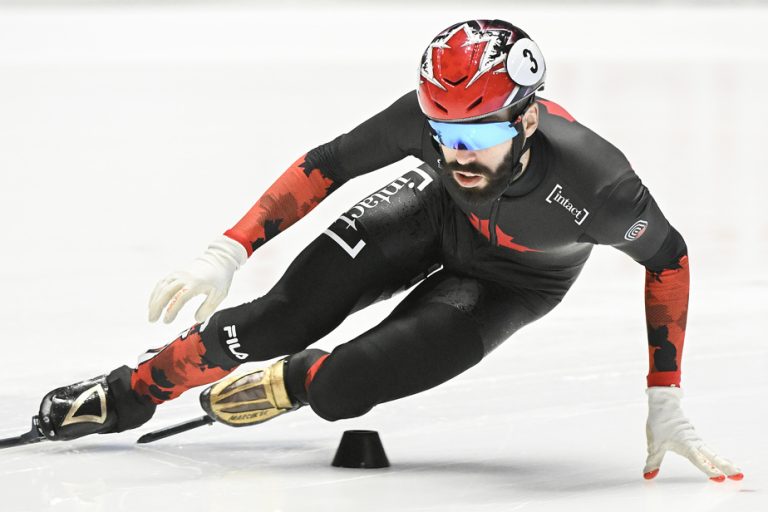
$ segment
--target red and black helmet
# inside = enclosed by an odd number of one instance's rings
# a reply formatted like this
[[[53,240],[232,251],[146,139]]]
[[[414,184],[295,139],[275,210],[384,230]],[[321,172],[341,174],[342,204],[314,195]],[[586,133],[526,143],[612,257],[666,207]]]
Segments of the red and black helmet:
[[[455,24],[438,34],[427,47],[421,59],[418,99],[422,110],[428,118],[441,121],[472,121],[511,107],[527,105],[527,101],[544,83],[546,72],[544,59],[538,47],[523,30],[503,20],[472,20]]]

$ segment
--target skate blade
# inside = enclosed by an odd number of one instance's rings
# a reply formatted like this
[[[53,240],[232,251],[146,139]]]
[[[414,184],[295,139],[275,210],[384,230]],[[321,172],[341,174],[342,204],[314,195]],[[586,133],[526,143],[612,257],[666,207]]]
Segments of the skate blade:
[[[37,416],[32,417],[32,426],[30,431],[24,434],[17,436],[8,438],[0,439],[0,449],[16,447],[28,444],[33,444],[45,440],[45,438],[40,430]]]
[[[163,428],[146,434],[140,437],[137,441],[137,443],[144,444],[152,442],[171,436],[196,428],[207,425],[212,425],[215,421],[208,416],[204,416],[196,419],[186,421],[179,424]]]

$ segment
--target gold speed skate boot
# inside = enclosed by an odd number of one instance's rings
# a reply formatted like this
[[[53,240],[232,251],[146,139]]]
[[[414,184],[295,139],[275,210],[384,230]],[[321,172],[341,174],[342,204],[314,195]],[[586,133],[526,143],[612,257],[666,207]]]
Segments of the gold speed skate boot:
[[[284,381],[285,358],[266,368],[239,375],[232,375],[214,384],[203,391],[200,396],[201,405],[211,419],[232,426],[238,427],[258,424],[300,407],[300,403],[290,400]]]

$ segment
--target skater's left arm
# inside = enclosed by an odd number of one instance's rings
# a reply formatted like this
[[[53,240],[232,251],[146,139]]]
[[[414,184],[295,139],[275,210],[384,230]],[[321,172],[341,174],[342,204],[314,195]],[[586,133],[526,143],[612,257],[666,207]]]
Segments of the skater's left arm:
[[[645,308],[649,355],[648,387],[663,386],[680,386],[681,376],[681,362],[688,311],[689,285],[689,272],[687,248],[682,236],[666,219],[648,190],[633,171],[629,171],[604,192],[605,198],[589,230],[599,243],[613,246],[631,257],[645,267]]]
[[[649,412],[646,428],[648,444],[648,456],[644,470],[645,479],[650,479],[656,476],[666,451],[671,450],[686,457],[713,480],[722,481],[727,477],[738,480],[744,475],[732,463],[718,456],[702,442],[691,424],[683,415],[680,405],[681,360],[687,321],[690,278],[686,243],[679,232],[668,222],[648,190],[631,169],[605,191],[605,199],[590,227],[589,236],[600,243],[611,245],[627,254],[645,267],[645,309],[649,355],[649,372],[647,376]]]

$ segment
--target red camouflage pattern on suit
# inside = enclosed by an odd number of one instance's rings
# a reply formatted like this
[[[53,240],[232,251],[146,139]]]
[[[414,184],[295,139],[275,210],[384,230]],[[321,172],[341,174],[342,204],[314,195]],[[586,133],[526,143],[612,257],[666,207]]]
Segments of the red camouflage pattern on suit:
[[[303,217],[323,200],[333,189],[335,183],[318,168],[306,161],[306,153],[288,168],[259,199],[236,225],[223,234],[244,245],[249,257],[259,247]]]
[[[495,229],[497,240],[497,245],[501,246],[520,252],[541,252],[541,251],[527,247],[523,245],[513,242],[514,237],[506,233],[496,224]],[[486,219],[480,219],[474,214],[470,213],[468,217],[473,227],[483,235],[486,239],[490,240],[490,229],[489,227],[490,221]]]
[[[131,387],[133,391],[157,404],[174,399],[191,388],[215,382],[234,371],[237,367],[226,369],[214,365],[206,359],[206,348],[203,344],[200,333],[200,324],[197,324],[183,333],[175,340],[161,349],[148,352],[154,354],[151,358],[140,363],[131,375]]]
[[[645,290],[645,302],[649,349],[649,373],[647,377],[647,386],[680,386],[681,374],[681,360],[687,321],[690,278],[689,274],[688,255],[683,255],[674,267],[665,269],[660,272],[646,271]]]

